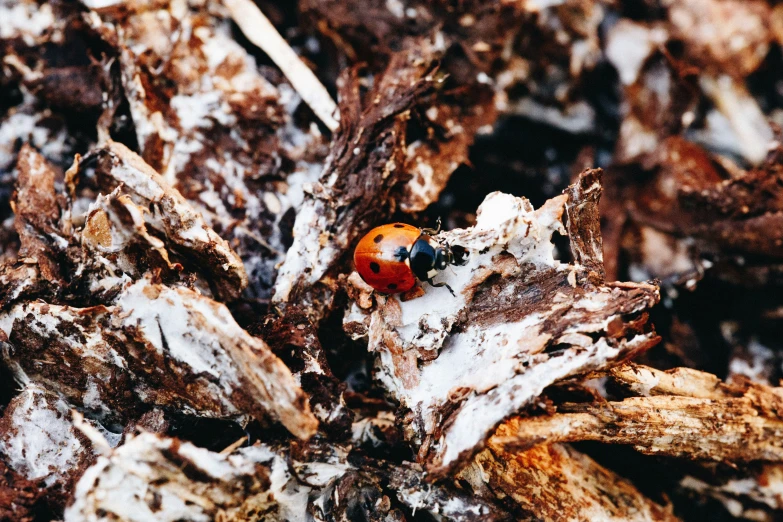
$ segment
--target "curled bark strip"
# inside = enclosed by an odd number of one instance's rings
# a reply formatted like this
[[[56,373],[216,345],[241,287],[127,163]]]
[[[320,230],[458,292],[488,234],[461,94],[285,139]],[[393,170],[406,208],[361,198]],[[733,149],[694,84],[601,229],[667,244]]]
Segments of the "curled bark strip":
[[[713,460],[726,462],[783,461],[783,445],[780,441],[783,436],[783,393],[782,389],[746,382],[742,385],[724,385],[713,375],[688,369],[666,372],[644,367],[628,366],[610,371],[614,381],[644,395],[600,404],[567,404],[560,407],[561,412],[551,416],[512,419],[495,434],[495,440],[516,448],[528,448],[542,442],[563,442],[587,440],[631,445],[642,453],[700,460]]]
[[[569,198],[557,197],[536,210],[524,199],[493,192],[479,209],[475,227],[442,233],[437,238],[468,252],[467,264],[445,271],[438,277],[453,287],[455,298],[445,289],[426,286],[422,296],[404,300],[394,297],[377,297],[377,306],[368,312],[356,307],[346,319],[346,331],[368,334],[370,350],[377,353],[377,378],[402,407],[407,438],[420,448],[418,456],[433,474],[444,474],[457,466],[466,456],[476,452],[497,424],[531,402],[548,385],[560,379],[617,363],[654,345],[659,340],[647,324],[646,310],[658,301],[658,288],[648,284],[601,284],[600,275],[579,264],[567,265],[553,259],[552,233],[563,230],[562,219]],[[582,211],[568,232],[589,237],[598,230],[596,211]],[[574,195],[588,200],[572,199],[573,206],[584,204],[585,210],[596,204],[594,170],[582,178],[589,190],[571,189]],[[584,255],[585,260],[596,266],[594,249]]]
[[[0,267],[0,310],[7,308],[13,302],[30,295],[57,295],[62,293],[70,278],[76,260],[69,259],[67,252],[71,242],[68,219],[70,206],[64,191],[62,176],[53,165],[29,144],[24,144],[18,153],[16,186],[11,203],[15,213],[13,221],[19,240],[19,249],[15,257],[11,248],[6,248],[3,253],[14,259],[15,263],[5,262]]]
[[[442,91],[429,103],[420,107],[412,117],[413,127],[422,126],[408,142],[404,170],[411,175],[398,202],[399,209],[406,213],[420,212],[435,202],[457,168],[463,164],[469,164],[468,150],[479,134],[489,134],[497,117],[497,108],[501,99],[491,78],[499,77],[509,58],[504,50],[521,26],[525,7],[516,3],[494,1],[464,3],[448,6],[427,6],[419,2],[400,1],[390,4],[377,0],[365,1],[303,0],[300,4],[300,11],[319,31],[354,62],[368,61],[370,66],[384,63],[400,49],[416,48],[421,35],[434,34],[444,52],[440,72],[445,79]],[[476,53],[474,46],[482,50]]]
[[[329,286],[334,284],[334,267],[345,258],[348,248],[374,224],[389,214],[393,208],[392,190],[407,178],[403,168],[406,138],[405,123],[408,112],[436,85],[435,68],[438,52],[425,38],[416,46],[392,56],[385,72],[376,77],[369,92],[362,97],[357,70],[351,69],[342,75],[339,83],[341,119],[340,127],[333,138],[331,150],[319,182],[312,186],[294,225],[294,241],[279,272],[275,287],[274,301],[282,305],[296,303],[312,309],[315,316],[319,316],[327,303],[315,295],[330,293]]]

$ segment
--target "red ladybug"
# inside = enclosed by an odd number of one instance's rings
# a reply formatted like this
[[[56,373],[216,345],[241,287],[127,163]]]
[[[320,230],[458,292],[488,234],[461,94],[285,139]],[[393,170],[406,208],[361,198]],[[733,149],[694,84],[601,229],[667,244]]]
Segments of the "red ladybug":
[[[457,259],[448,244],[436,242],[432,236],[440,231],[440,220],[436,229],[419,228],[401,223],[388,224],[373,229],[359,241],[354,253],[354,263],[357,271],[364,281],[379,292],[390,294],[406,292],[414,286],[417,279],[428,282],[432,286],[439,287],[446,286],[453,295],[452,289],[445,283],[434,283],[432,279],[450,264],[460,264],[461,259]]]

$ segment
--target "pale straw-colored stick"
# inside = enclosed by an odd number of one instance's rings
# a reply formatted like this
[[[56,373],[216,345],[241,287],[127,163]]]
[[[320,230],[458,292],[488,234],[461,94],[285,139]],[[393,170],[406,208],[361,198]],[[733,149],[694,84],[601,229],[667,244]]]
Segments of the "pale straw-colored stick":
[[[333,132],[339,127],[339,112],[335,103],[326,89],[311,70],[304,64],[296,53],[257,6],[250,0],[223,0],[224,4],[229,10],[232,17],[248,40],[265,52],[280,69],[303,99],[310,107],[318,118]]]

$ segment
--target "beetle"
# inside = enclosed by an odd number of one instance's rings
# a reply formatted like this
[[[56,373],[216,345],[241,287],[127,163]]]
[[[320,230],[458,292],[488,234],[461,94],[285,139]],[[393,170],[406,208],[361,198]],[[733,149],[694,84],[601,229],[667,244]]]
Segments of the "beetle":
[[[391,294],[407,292],[416,284],[416,280],[425,281],[435,287],[445,287],[454,295],[450,286],[444,282],[434,283],[433,278],[448,266],[462,264],[464,254],[457,256],[449,244],[437,241],[432,237],[440,231],[440,218],[436,229],[420,228],[402,223],[387,224],[374,228],[360,240],[354,252],[354,263],[357,271],[364,281],[380,293]]]

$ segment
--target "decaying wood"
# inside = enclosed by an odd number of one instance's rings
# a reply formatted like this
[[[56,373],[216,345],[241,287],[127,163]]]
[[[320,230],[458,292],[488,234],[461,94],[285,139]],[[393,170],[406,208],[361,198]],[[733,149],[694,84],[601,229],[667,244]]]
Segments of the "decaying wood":
[[[390,487],[395,490],[399,500],[414,510],[420,510],[428,512],[435,517],[460,522],[485,521],[500,521],[513,520],[512,514],[493,503],[464,491],[457,491],[443,484],[433,484],[426,481],[426,477],[417,465],[407,463],[390,471]]]
[[[66,509],[65,520],[138,520],[151,517],[156,520],[202,519],[275,521],[282,520],[350,521],[361,515],[367,520],[406,520],[399,507],[393,507],[388,495],[396,491],[400,502],[414,510],[429,512],[434,516],[462,522],[478,520],[510,520],[510,515],[489,502],[458,492],[446,484],[428,484],[422,471],[409,463],[392,473],[384,463],[366,459],[358,467],[350,462],[348,448],[327,449],[307,445],[293,449],[293,459],[286,459],[281,448],[260,445],[242,448],[226,454],[214,453],[177,440],[143,432],[133,437],[107,455],[98,457],[96,463],[86,471],[77,486],[73,504]]]
[[[652,175],[643,182],[624,182],[621,171],[609,172],[616,192],[612,192],[602,208],[603,213],[617,215],[618,222],[613,224],[607,242],[609,267],[615,267],[623,244],[627,245],[637,269],[672,284],[685,283],[693,286],[709,268],[719,277],[749,286],[776,281],[783,254],[783,190],[780,182],[782,169],[780,152],[774,152],[765,164],[755,169],[730,173],[703,149],[677,136],[663,141],[645,161]],[[632,243],[624,238],[635,234],[640,239]],[[754,258],[746,267],[745,257]]]
[[[1,315],[1,328],[8,343],[3,348],[3,359],[20,381],[34,380],[58,391],[74,403],[113,423],[123,423],[142,413],[140,404],[180,409],[199,415],[234,418],[249,414],[263,420],[269,415],[301,438],[312,436],[318,424],[290,371],[261,339],[255,338],[239,327],[225,306],[185,286],[175,288],[155,283],[150,279],[161,276],[144,256],[153,251],[171,268],[171,259],[178,255],[204,273],[219,296],[237,296],[246,278],[239,258],[177,191],[166,184],[155,171],[125,147],[111,142],[91,153],[98,160],[94,179],[111,195],[86,206],[80,218],[67,204],[53,205],[58,199],[66,201],[64,184],[54,186],[51,167],[31,149],[25,149],[20,160],[19,194],[36,187],[23,204],[36,205],[44,212],[23,211],[18,215],[19,229],[27,233],[38,266],[53,259],[70,259],[66,265],[71,292],[82,279],[101,305],[83,307],[55,303],[68,295],[61,289],[51,302],[23,301],[24,293],[35,288],[31,281],[12,297],[20,301]],[[148,246],[144,254],[132,250],[135,239]],[[74,187],[80,166],[78,161],[67,182]],[[65,370],[58,362],[71,361]],[[18,272],[18,278],[31,274]]]
[[[777,361],[778,354],[769,347],[761,343],[757,339],[739,340],[731,338],[735,341],[729,363],[729,370],[726,381],[730,383],[737,381],[749,381],[754,383],[772,386],[776,381],[776,369],[779,365]]]
[[[319,422],[319,427],[338,440],[346,439],[350,434],[353,417],[353,413],[345,404],[342,394],[345,388],[333,374],[327,361],[315,328],[310,320],[304,312],[289,308],[284,317],[269,317],[265,319],[260,334],[273,351],[292,371],[293,375],[309,398],[310,408]]]
[[[240,256],[251,283],[244,296],[254,300],[268,300],[275,273],[288,244],[291,224],[302,202],[304,183],[317,179],[326,151],[323,137],[314,122],[299,126],[292,117],[299,104],[299,97],[289,84],[261,74],[252,56],[231,37],[229,21],[220,3],[209,4],[208,10],[195,5],[165,3],[153,6],[136,5],[125,14],[114,6],[93,11],[86,20],[115,50],[120,66],[121,84],[127,98],[141,155],[171,186],[177,189]]]
[[[301,0],[297,2],[169,0],[0,0],[0,520],[288,520],[300,522],[582,520],[778,520],[783,509],[783,395],[780,384],[783,259],[783,147],[780,143],[783,6],[769,0],[602,1]],[[458,261],[434,277],[454,290],[423,283],[404,295],[382,296],[351,271],[352,247],[370,228],[393,220],[428,226],[440,215],[447,230],[433,237],[451,245]]]
[[[523,519],[562,520],[604,520],[675,521],[679,519],[670,510],[651,501],[642,495],[633,485],[567,445],[560,444],[542,445],[524,452],[510,452],[490,441],[488,448],[477,455],[472,463],[461,471],[458,476],[469,484],[476,494],[507,500],[517,505]]]
[[[0,519],[11,520],[22,522],[33,522],[36,505],[43,491],[36,483],[27,480],[9,468],[0,460]]]
[[[735,517],[756,520],[774,520],[776,513],[783,509],[783,504],[780,492],[783,478],[783,467],[779,464],[761,464],[709,477],[686,476],[679,482],[682,488],[697,495],[714,498],[723,504],[728,512]]]
[[[603,284],[600,273],[590,269],[601,262],[592,256],[600,253],[600,236],[575,244],[575,254],[586,265],[562,263],[553,258],[552,233],[565,231],[561,220],[567,206],[572,209],[569,233],[595,234],[600,171],[588,171],[568,195],[551,200],[535,211],[527,200],[497,193],[489,195],[478,211],[476,227],[442,233],[437,238],[468,252],[467,262],[444,273],[441,279],[450,285],[457,296],[451,298],[448,289],[428,287],[425,294],[408,299],[376,297],[377,304],[367,311],[354,304],[354,312],[346,317],[347,331],[368,336],[369,348],[378,355],[378,377],[392,396],[405,408],[406,437],[419,447],[418,455],[432,473],[442,474],[457,466],[465,456],[475,452],[498,423],[531,402],[553,381],[623,360],[656,344],[657,338],[646,325],[646,310],[658,301],[657,287],[649,284]]]
[[[529,448],[541,442],[567,442],[591,440],[609,443],[629,444],[642,453],[700,460],[713,460],[735,463],[758,461],[780,462],[783,458],[783,451],[781,447],[783,394],[782,389],[750,383],[727,385],[713,375],[685,368],[664,372],[645,367],[626,366],[610,370],[611,378],[639,396],[617,401],[583,405],[565,404],[558,409],[563,412],[551,416],[512,419],[495,434],[495,442],[517,448]]]
[[[13,470],[31,481],[42,481],[47,488],[57,488],[67,491],[73,486],[69,482],[77,478],[83,470],[92,463],[93,455],[91,446],[75,429],[70,420],[70,411],[67,403],[55,395],[47,392],[37,385],[31,384],[26,387],[8,406],[2,418],[3,433],[0,439],[0,450]]]
[[[222,456],[173,439],[162,439],[153,434],[143,434],[131,439],[109,455],[100,457],[94,466],[87,470],[76,487],[73,504],[65,510],[65,521],[98,520],[217,520],[279,520],[281,498],[277,499],[270,488],[272,469],[268,464],[269,452],[248,450],[248,455]]]
[[[497,116],[503,93],[498,93],[493,81],[500,82],[510,58],[505,51],[519,31],[528,8],[520,3],[494,1],[486,2],[464,2],[454,5],[427,5],[421,2],[405,0],[389,4],[383,0],[360,1],[306,0],[300,3],[301,12],[328,39],[345,54],[360,61],[385,64],[401,48],[417,48],[422,35],[430,35],[440,49],[441,58],[439,70],[443,88],[433,100],[420,100],[420,110],[413,117],[424,129],[423,135],[409,139],[404,170],[412,176],[403,187],[398,206],[405,212],[421,211],[436,200],[457,167],[468,162],[468,148],[478,135],[488,133]],[[367,59],[375,54],[376,60]]]
[[[121,191],[128,194],[132,203],[139,209],[135,212],[143,215],[143,223],[136,226],[147,226],[164,236],[170,244],[169,248],[180,249],[183,257],[194,260],[207,271],[205,275],[213,286],[216,296],[223,300],[236,299],[247,284],[247,276],[241,260],[225,241],[206,223],[201,214],[188,203],[177,190],[169,186],[164,179],[140,158],[121,144],[109,141],[106,146],[93,151],[99,164],[97,175],[110,177],[109,183],[100,183],[105,194],[121,185]],[[121,249],[123,245],[114,245],[113,229],[105,230],[96,213],[88,211],[87,221],[89,234],[84,237],[93,242],[93,248],[111,250]],[[89,227],[90,222],[95,223],[93,227]],[[154,245],[154,239],[147,240]]]
[[[714,104],[706,123],[706,129],[696,129],[695,139],[714,149],[727,147],[753,164],[760,164],[765,158],[773,133],[757,101],[748,92],[744,79],[762,65],[762,60],[775,36],[765,20],[772,14],[766,2],[723,2],[706,0],[688,0],[683,2],[671,2],[664,21],[639,21],[624,19],[609,31],[606,54],[618,71],[629,105],[621,125],[618,154],[620,160],[632,160],[655,149],[659,141],[693,125],[693,115],[700,99]],[[665,46],[674,40],[683,44],[682,52],[675,57]],[[716,124],[718,119],[727,123],[725,127]]]
[[[602,190],[601,183],[601,171],[587,171],[580,176],[577,182],[569,188],[569,198],[566,207],[568,234],[571,249],[575,262],[588,270],[588,277],[594,277],[598,283],[604,280],[603,246],[601,232],[599,214],[599,204]]]
[[[274,301],[279,304],[297,303],[313,310],[314,316],[320,316],[334,290],[336,274],[329,274],[343,258],[348,247],[355,243],[374,223],[390,214],[393,205],[392,192],[407,177],[404,170],[405,122],[418,100],[436,87],[436,61],[440,54],[434,43],[421,39],[417,46],[393,56],[385,72],[374,79],[373,88],[362,97],[357,70],[351,70],[342,75],[340,83],[340,102],[341,124],[333,139],[331,150],[319,182],[310,187],[302,210],[298,213],[294,229],[294,241],[279,272],[275,288]]]
[[[113,422],[125,422],[137,414],[141,403],[184,411],[203,416],[237,418],[247,413],[262,420],[268,415],[281,422],[297,436],[305,438],[315,433],[317,422],[310,412],[307,401],[287,367],[273,354],[262,340],[251,336],[237,325],[225,307],[191,290],[171,288],[142,280],[126,287],[112,305],[80,308],[33,302],[16,305],[0,318],[2,329],[10,342],[3,350],[3,359],[14,371],[17,379],[41,382],[63,394],[75,403]],[[60,361],[69,361],[66,371],[61,366]]]
[[[52,251],[62,251],[65,240],[59,226],[64,205],[62,199],[62,189],[58,192],[55,188],[55,183],[63,184],[63,178],[57,179],[57,173],[38,152],[26,144],[19,153],[18,166],[19,175],[17,183],[18,188],[14,198],[15,222],[16,231],[20,238],[19,257],[32,263],[37,264],[43,278],[51,282],[62,283],[61,267],[58,258],[51,256]]]

